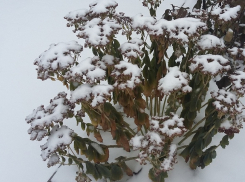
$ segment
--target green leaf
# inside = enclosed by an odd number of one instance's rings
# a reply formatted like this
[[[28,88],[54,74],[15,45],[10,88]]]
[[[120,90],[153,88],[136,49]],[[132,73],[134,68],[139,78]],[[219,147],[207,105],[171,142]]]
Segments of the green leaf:
[[[167,172],[162,172],[158,175],[155,174],[157,173],[155,173],[153,168],[152,167],[149,171],[148,176],[153,182],[163,182],[166,180],[164,179],[168,177],[168,176]]]
[[[98,56],[97,50],[93,47],[92,46],[92,51],[95,56]]]
[[[227,146],[225,145],[229,145],[228,137],[229,139],[228,135],[225,135],[222,139],[220,143],[221,147],[224,148]]]
[[[87,169],[86,173],[89,174],[93,175],[93,177],[97,180],[100,178],[102,178],[102,176],[97,170],[97,169],[94,164],[88,161],[86,161],[86,169]]]
[[[234,137],[234,133],[228,135],[229,139],[232,139]]]
[[[78,143],[78,147],[82,150],[87,150],[86,144],[83,140],[79,140]]]
[[[86,124],[85,123],[81,123],[81,127],[83,131],[85,130],[86,126]]]
[[[212,161],[212,155],[213,154],[209,153],[205,155],[203,159],[203,162],[205,166],[209,165]]]
[[[78,141],[76,139],[74,142],[74,148],[77,154],[79,154],[79,148]]]
[[[61,156],[63,164],[66,160],[66,158],[62,156]]]
[[[112,176],[111,174],[111,179],[115,181],[118,180],[120,180],[123,176],[123,172],[121,168],[122,167],[117,166],[119,165],[113,164],[111,166],[111,172]]]
[[[106,178],[109,178],[110,180],[112,173],[111,175],[111,171],[105,166],[101,164],[95,164],[95,166],[100,174]]]
[[[197,156],[201,156],[203,152],[202,153],[203,146],[203,142],[202,138],[198,140],[195,142],[195,152],[199,155]]]

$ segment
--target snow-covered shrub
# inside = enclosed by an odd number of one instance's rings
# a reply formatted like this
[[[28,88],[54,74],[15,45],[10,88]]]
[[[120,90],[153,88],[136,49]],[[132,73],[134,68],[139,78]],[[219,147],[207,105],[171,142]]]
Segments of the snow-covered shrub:
[[[93,56],[84,59],[82,54],[83,46],[75,41],[64,43],[53,44],[36,59],[34,63],[37,67],[38,78],[44,80],[48,79],[61,81],[70,91],[70,96],[63,92],[59,93],[50,103],[47,107],[40,106],[25,118],[30,127],[28,131],[31,140],[38,140],[47,139],[46,143],[41,146],[43,160],[48,160],[48,167],[58,164],[76,164],[78,169],[76,180],[80,182],[91,181],[90,177],[97,179],[105,178],[113,181],[120,180],[123,176],[123,170],[129,177],[135,173],[129,168],[126,162],[130,160],[135,160],[143,164],[153,165],[149,172],[149,178],[156,182],[163,182],[166,177],[168,171],[173,169],[177,159],[177,154],[181,155],[189,164],[192,169],[209,165],[216,156],[216,148],[220,146],[224,148],[235,133],[239,133],[245,118],[242,114],[245,108],[239,99],[245,94],[245,74],[244,70],[245,50],[244,46],[245,36],[245,2],[240,0],[198,0],[193,9],[175,6],[171,9],[166,10],[161,18],[156,17],[156,12],[162,0],[142,0],[143,6],[148,7],[150,16],[140,14],[130,17],[115,11],[118,4],[115,0],[98,0],[90,4],[89,9],[83,9],[70,12],[65,17],[68,27],[73,26],[77,37],[85,40],[85,47],[92,50]],[[66,118],[74,118],[88,136],[93,133],[94,137],[84,138],[80,136],[64,124]],[[107,161],[114,148],[122,148],[128,152],[128,156],[119,156],[113,160]],[[213,138],[219,132],[226,134],[219,144],[210,146]],[[112,135],[112,145],[104,144],[103,135],[106,131]],[[126,42],[119,42],[116,37],[119,33],[126,38]],[[82,121],[86,114],[90,118],[90,122]],[[217,87],[210,88],[210,83],[216,83]],[[137,156],[132,156],[132,151],[138,151]],[[188,143],[186,139],[193,136],[192,140]]]

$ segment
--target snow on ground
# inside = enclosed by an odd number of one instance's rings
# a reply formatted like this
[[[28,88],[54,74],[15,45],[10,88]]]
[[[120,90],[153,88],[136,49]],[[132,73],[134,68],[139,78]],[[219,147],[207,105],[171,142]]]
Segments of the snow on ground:
[[[46,182],[58,166],[47,168],[47,163],[42,161],[40,147],[46,141],[38,142],[30,141],[27,131],[29,126],[25,123],[25,118],[33,109],[42,104],[47,105],[50,99],[57,95],[58,91],[59,92],[68,90],[58,82],[36,80],[36,71],[33,63],[36,58],[53,43],[66,42],[77,39],[71,28],[66,28],[66,20],[62,18],[69,12],[77,9],[88,8],[88,4],[93,1],[79,0],[0,0],[0,41],[1,45],[0,52],[0,83],[1,87],[0,92],[0,112],[1,116],[0,139],[1,150],[0,151],[0,182],[7,182],[21,181],[26,182]],[[229,182],[231,181],[238,182],[244,181],[245,174],[243,169],[245,166],[245,147],[244,142],[245,132],[243,129],[240,134],[230,141],[230,145],[224,150],[220,148],[217,151],[217,157],[212,164],[203,170],[199,169],[194,171],[189,169],[182,158],[178,158],[179,162],[169,174],[168,182],[214,182],[218,181]],[[148,14],[148,10],[143,8],[139,0],[120,0],[117,12],[123,11],[130,16],[134,16],[139,13]],[[53,179],[53,182],[70,182],[74,181],[76,169],[74,166],[66,167],[61,166]],[[149,168],[144,167],[141,173],[128,180],[130,182],[140,181],[145,182],[149,182],[147,175]],[[181,6],[185,0],[165,0],[160,8],[163,12],[158,12],[160,17],[164,12],[164,9],[171,8],[171,3]],[[80,132],[75,126],[75,120],[67,120],[66,122],[76,132]],[[85,58],[91,56],[90,50],[86,50],[81,54]],[[136,172],[140,167],[136,162],[132,161],[130,165],[135,167]],[[196,0],[186,0],[185,6],[193,4]],[[216,142],[220,141],[219,137]]]

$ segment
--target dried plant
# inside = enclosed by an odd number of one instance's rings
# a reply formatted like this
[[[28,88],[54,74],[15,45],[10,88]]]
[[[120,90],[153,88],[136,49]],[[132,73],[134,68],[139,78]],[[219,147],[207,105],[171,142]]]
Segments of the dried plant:
[[[143,0],[142,4],[150,10],[150,17],[139,14],[131,18],[115,11],[118,4],[115,0],[97,0],[89,5],[89,9],[83,9],[70,12],[65,16],[68,27],[73,26],[77,37],[85,40],[85,48],[92,49],[94,56],[85,59],[81,58],[83,46],[74,41],[63,43],[53,44],[36,59],[34,63],[37,67],[38,79],[44,80],[48,79],[61,81],[70,91],[70,98],[63,92],[59,93],[50,103],[47,107],[40,106],[25,118],[30,127],[28,131],[31,140],[38,140],[47,139],[45,144],[41,145],[41,155],[43,160],[48,160],[48,167],[58,164],[65,165],[76,165],[78,169],[76,181],[81,182],[90,182],[92,177],[97,180],[103,178],[112,181],[120,180],[123,176],[123,171],[129,176],[135,174],[126,162],[130,160],[137,160],[141,165],[150,164],[149,178],[155,182],[163,182],[167,175],[168,171],[173,169],[177,159],[177,154],[183,157],[193,170],[199,167],[203,168],[210,164],[216,156],[216,148],[220,146],[224,149],[235,133],[239,133],[245,119],[242,112],[245,108],[239,99],[245,95],[245,50],[244,46],[245,38],[245,3],[240,0],[198,0],[193,9],[171,5],[173,9],[167,9],[159,20],[156,15],[157,9],[161,5],[162,0]],[[81,127],[87,134],[88,138],[81,137],[71,129],[63,124],[67,118],[74,118]],[[115,160],[108,162],[112,148],[121,148],[128,152],[128,156],[118,156]],[[219,132],[225,134],[219,145],[212,145],[212,139]],[[116,145],[108,145],[103,136],[104,132],[109,132]],[[119,42],[115,36],[120,33],[127,38],[127,42]],[[216,79],[217,88],[210,88],[210,82],[215,83]],[[91,122],[83,122],[84,116],[88,116]],[[132,156],[132,150],[138,151],[137,156]],[[192,140],[187,144],[186,139],[192,136]],[[172,48],[172,55],[167,55]],[[205,116],[201,115],[205,108]],[[89,137],[92,132],[94,138]]]

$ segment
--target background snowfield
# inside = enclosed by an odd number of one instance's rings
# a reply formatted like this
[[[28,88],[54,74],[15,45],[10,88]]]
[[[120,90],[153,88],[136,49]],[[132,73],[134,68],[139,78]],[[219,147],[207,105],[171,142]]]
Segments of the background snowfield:
[[[66,21],[63,17],[70,11],[78,9],[86,8],[94,0],[0,0],[0,97],[0,114],[1,118],[0,135],[0,182],[46,182],[59,165],[49,168],[46,167],[47,163],[42,161],[40,154],[40,145],[45,142],[30,141],[27,132],[28,126],[25,121],[25,117],[41,104],[47,105],[50,99],[57,95],[58,92],[68,90],[59,82],[53,82],[48,80],[44,82],[36,79],[37,75],[33,62],[43,51],[47,49],[51,43],[66,42],[72,40],[78,40],[79,44],[83,44],[83,40],[77,39],[71,28],[66,28]],[[190,170],[183,158],[179,158],[174,170],[170,172],[166,182],[215,182],[219,181],[226,182],[240,182],[244,181],[245,175],[244,171],[245,165],[245,131],[241,130],[240,134],[235,136],[225,150],[221,148],[217,148],[217,157],[211,165],[204,169]],[[117,0],[118,4],[117,12],[123,11],[129,16],[133,16],[140,13],[148,15],[148,10],[142,6],[140,0]],[[68,167],[62,166],[51,182],[75,182],[76,168],[72,166]],[[171,8],[171,4],[175,4],[181,6],[184,2],[186,6],[192,6],[196,0],[165,0],[159,9],[158,16],[164,13],[166,8]],[[150,182],[147,176],[149,167],[145,166],[140,174],[129,179],[126,181],[133,182],[139,181],[144,182]],[[77,132],[76,123],[74,120],[67,120],[64,122]],[[92,53],[87,49],[81,53],[82,59],[89,57]],[[132,161],[130,166],[135,166],[135,172],[140,168],[136,162]],[[217,136],[213,143],[218,143],[221,137]]]

